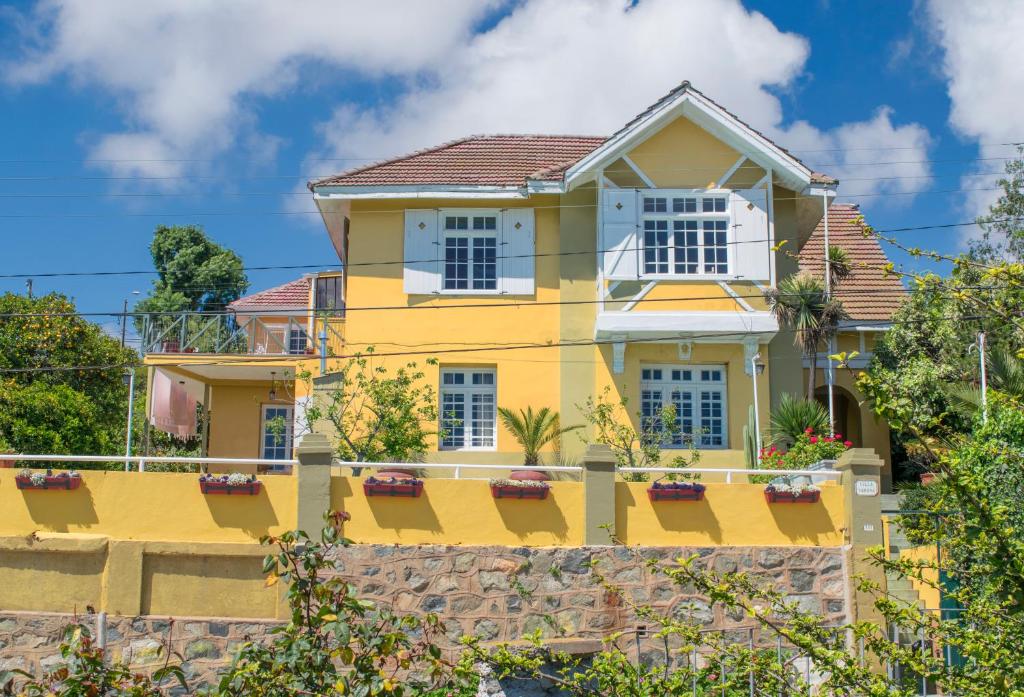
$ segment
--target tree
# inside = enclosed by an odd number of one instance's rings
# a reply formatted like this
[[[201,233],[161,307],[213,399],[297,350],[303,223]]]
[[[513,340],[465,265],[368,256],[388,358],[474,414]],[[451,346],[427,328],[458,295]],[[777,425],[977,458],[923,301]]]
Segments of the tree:
[[[779,404],[771,412],[769,429],[770,433],[770,443],[791,446],[810,428],[814,433],[826,433],[829,429],[829,420],[828,413],[822,405],[815,400],[797,398],[789,394],[783,394]]]
[[[627,398],[612,399],[610,387],[606,387],[598,397],[589,396],[585,404],[576,405],[594,431],[592,442],[607,446],[613,453],[617,467],[644,468],[661,466],[663,444],[677,442],[690,448],[688,455],[677,455],[667,464],[671,467],[684,468],[699,462],[700,454],[696,447],[700,434],[683,434],[676,418],[676,408],[671,405],[662,406],[656,414],[647,416],[636,414],[641,424],[639,429],[634,428],[631,421]],[[626,481],[647,481],[647,475],[643,473],[625,473]]]
[[[1017,158],[1007,161],[1005,168],[1005,176],[999,180],[998,185],[1004,190],[996,202],[991,206],[988,214],[978,219],[982,233],[981,238],[970,243],[969,256],[975,260],[988,263],[995,263],[1009,261],[1019,262],[1024,260],[1024,145],[1017,144]]]
[[[168,226],[161,225],[156,228],[150,250],[158,277],[149,296],[138,303],[136,309],[141,312],[181,311],[204,312],[221,310],[244,293],[249,284],[242,267],[242,260],[236,253],[212,241],[200,225]]]
[[[524,465],[535,466],[540,463],[540,451],[547,444],[553,442],[558,443],[563,434],[579,429],[581,424],[562,428],[558,412],[553,412],[546,406],[534,412],[531,406],[517,412],[507,408],[499,407],[498,414],[504,426],[520,444],[524,452]]]
[[[301,375],[313,397],[305,413],[309,424],[325,421],[329,423],[336,439],[338,456],[344,461],[363,462],[406,462],[419,460],[428,451],[428,439],[433,433],[426,424],[436,424],[438,417],[435,392],[424,381],[425,376],[414,361],[407,363],[391,373],[383,366],[373,364],[373,347],[369,347],[364,354],[355,355],[329,376],[330,389],[314,386],[310,374]],[[428,359],[428,365],[436,365],[436,360]]]
[[[764,296],[773,315],[784,328],[794,331],[796,344],[802,349],[803,355],[809,362],[807,398],[813,399],[816,386],[817,353],[820,344],[833,336],[837,330],[839,322],[848,317],[840,301],[826,295],[823,282],[807,274],[797,274],[783,279],[777,287],[766,290]]]
[[[128,391],[123,380],[126,369],[137,361],[135,353],[120,346],[117,340],[105,334],[100,327],[78,316],[74,304],[62,295],[54,294],[33,298],[7,293],[0,296],[0,372],[3,387],[0,393],[0,434],[14,449],[24,452],[52,452],[56,454],[108,454],[123,448]]]

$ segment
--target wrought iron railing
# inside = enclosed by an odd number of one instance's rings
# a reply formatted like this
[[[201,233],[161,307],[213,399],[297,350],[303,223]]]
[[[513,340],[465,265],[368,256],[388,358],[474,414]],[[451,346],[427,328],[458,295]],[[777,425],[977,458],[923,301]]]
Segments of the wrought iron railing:
[[[143,352],[149,354],[189,353],[271,355],[320,355],[320,332],[327,332],[327,355],[338,355],[343,344],[343,319],[335,317],[316,317],[312,322],[307,315],[287,316],[251,316],[239,317],[230,313],[148,313],[141,316],[140,329]]]

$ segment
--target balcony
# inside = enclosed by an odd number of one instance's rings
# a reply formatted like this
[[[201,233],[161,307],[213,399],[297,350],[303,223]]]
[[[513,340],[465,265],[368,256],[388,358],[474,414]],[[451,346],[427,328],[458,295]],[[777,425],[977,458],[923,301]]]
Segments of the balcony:
[[[141,316],[140,332],[143,354],[218,354],[284,356],[320,356],[321,333],[326,336],[326,355],[341,355],[344,343],[344,323],[343,310],[326,315],[313,317],[303,314],[288,316],[274,315],[257,316],[228,313],[148,313]]]

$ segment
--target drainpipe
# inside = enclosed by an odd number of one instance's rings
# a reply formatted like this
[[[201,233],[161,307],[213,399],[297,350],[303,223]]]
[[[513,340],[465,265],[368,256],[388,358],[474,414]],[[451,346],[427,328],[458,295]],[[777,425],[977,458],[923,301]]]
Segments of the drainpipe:
[[[126,472],[130,470],[130,461],[132,445],[132,431],[133,407],[135,388],[135,368],[132,367],[129,377],[129,395],[126,434],[126,439],[125,462],[124,467]]]
[[[320,354],[320,372],[321,376],[326,375],[327,371],[327,320],[325,316],[322,320],[321,330],[319,334]]]
[[[834,353],[834,339],[830,336],[828,344],[828,359],[826,377],[828,396],[828,404],[830,437],[835,435],[834,388],[834,381],[833,362],[831,357]],[[823,205],[824,235],[824,266],[825,272],[824,276],[826,300],[831,300],[831,288],[829,242],[828,211],[828,204],[827,189],[823,189],[822,197]]]

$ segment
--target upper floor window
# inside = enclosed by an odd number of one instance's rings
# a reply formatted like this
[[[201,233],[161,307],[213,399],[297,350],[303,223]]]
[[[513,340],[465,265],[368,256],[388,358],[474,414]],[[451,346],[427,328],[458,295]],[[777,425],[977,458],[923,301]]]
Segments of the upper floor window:
[[[644,275],[729,275],[729,238],[730,220],[727,194],[694,193],[685,195],[643,195],[641,218],[643,239],[642,271]]]
[[[724,448],[728,446],[727,425],[727,394],[725,366],[668,366],[646,366],[641,368],[641,428],[648,433],[662,433],[666,447],[682,447],[695,443],[702,448]],[[668,430],[660,420],[665,406],[674,406],[676,427]]]
[[[343,285],[342,278],[339,274],[338,276],[324,276],[315,278],[315,310],[340,310],[344,308],[343,293]]]
[[[497,289],[498,269],[498,220],[496,215],[443,215],[443,232],[444,249],[443,272],[443,289],[448,290],[468,290],[493,291]]]

